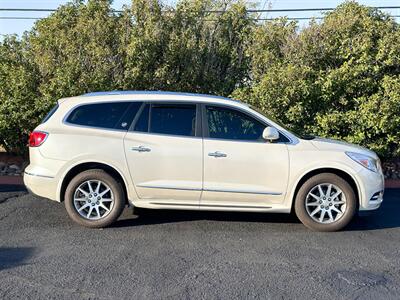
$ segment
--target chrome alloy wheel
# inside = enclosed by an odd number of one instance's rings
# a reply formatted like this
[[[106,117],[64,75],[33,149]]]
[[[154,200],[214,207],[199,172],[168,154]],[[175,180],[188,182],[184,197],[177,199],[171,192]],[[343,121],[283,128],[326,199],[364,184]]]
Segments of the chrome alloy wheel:
[[[305,205],[308,215],[315,221],[322,224],[327,224],[332,223],[340,219],[344,214],[346,210],[346,198],[344,194],[340,188],[333,184],[327,183],[323,183],[315,186],[310,190],[306,197]]]
[[[108,185],[102,181],[98,180],[87,180],[78,186],[74,193],[74,206],[77,212],[84,218],[90,220],[97,220],[101,219],[105,217],[111,212],[114,205],[114,196],[112,191]]]

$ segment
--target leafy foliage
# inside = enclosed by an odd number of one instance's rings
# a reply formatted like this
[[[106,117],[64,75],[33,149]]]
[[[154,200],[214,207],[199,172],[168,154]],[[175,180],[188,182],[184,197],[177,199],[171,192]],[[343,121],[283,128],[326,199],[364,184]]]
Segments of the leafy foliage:
[[[61,7],[47,18],[37,22],[32,30],[19,39],[9,35],[0,44],[0,143],[10,152],[25,153],[27,136],[57,99],[92,91],[121,89],[172,90],[233,96],[260,108],[295,129],[346,140],[369,147],[386,157],[400,155],[400,30],[398,24],[381,12],[350,1],[327,14],[321,22],[312,22],[300,31],[296,23],[283,19],[257,24],[242,2],[217,0],[180,0],[174,9],[163,6],[159,0],[135,0],[120,13],[113,13],[110,0],[76,0]],[[223,10],[221,14],[209,13],[213,10]]]
[[[296,31],[293,24],[283,19],[254,28],[251,39],[252,45],[247,50],[252,59],[250,73],[252,79],[248,86],[239,88],[232,95],[259,107],[276,118],[288,124],[291,128],[333,138],[342,139],[369,147],[385,157],[400,156],[400,109],[399,84],[400,68],[399,25],[387,16],[376,10],[351,2],[339,6],[335,11],[328,14],[321,23],[312,22],[308,27],[300,31]]]
[[[28,56],[27,45],[23,42],[18,41],[13,35],[5,38],[0,48],[0,144],[9,152],[23,153],[26,148],[28,131],[37,125],[37,116],[41,113],[40,108],[36,105],[40,100],[38,91],[39,83],[36,75],[37,71],[36,65],[32,63]]]

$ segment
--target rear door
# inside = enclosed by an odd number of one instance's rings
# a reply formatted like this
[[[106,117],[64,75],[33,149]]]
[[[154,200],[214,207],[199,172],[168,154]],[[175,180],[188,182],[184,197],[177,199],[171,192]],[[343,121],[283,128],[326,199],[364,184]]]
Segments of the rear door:
[[[205,128],[204,147],[204,189],[200,203],[202,207],[263,208],[268,208],[272,205],[283,201],[287,185],[289,164],[287,145],[285,143],[290,141],[283,136],[276,142],[270,143],[262,139],[262,133],[267,125],[256,119],[248,113],[235,108],[213,105],[203,105],[203,123]]]
[[[153,204],[198,206],[202,188],[202,180],[203,162],[200,117],[200,107],[194,103],[182,103],[150,102],[144,104],[125,137],[124,142],[126,157],[132,180],[139,198]]]

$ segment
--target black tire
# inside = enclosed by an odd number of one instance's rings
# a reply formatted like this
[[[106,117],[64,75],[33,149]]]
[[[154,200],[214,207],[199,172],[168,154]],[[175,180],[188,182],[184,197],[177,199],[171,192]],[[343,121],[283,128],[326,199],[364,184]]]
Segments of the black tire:
[[[350,223],[356,213],[357,207],[357,200],[354,191],[347,181],[337,175],[330,173],[322,173],[312,177],[302,184],[296,196],[295,203],[295,212],[297,216],[304,225],[314,231],[329,232],[341,230]],[[330,223],[321,223],[314,220],[307,211],[306,206],[306,199],[309,192],[319,184],[326,184],[324,183],[332,184],[338,187],[344,195],[346,199],[346,207],[345,211],[340,218]]]
[[[65,196],[65,207],[70,218],[75,222],[85,227],[98,228],[102,228],[108,226],[118,219],[124,208],[126,203],[123,190],[121,186],[114,178],[104,171],[100,169],[91,169],[80,173],[71,180],[66,189]],[[113,207],[110,210],[106,216],[96,220],[90,220],[80,215],[74,204],[74,195],[76,190],[80,185],[89,180],[98,180],[104,182],[110,189],[114,197]]]

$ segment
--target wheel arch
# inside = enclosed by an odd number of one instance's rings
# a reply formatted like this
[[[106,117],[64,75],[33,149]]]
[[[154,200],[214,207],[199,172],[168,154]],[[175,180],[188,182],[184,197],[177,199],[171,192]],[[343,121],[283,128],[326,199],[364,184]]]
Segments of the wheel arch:
[[[67,187],[70,181],[78,174],[84,171],[91,169],[100,169],[104,171],[110,175],[120,183],[123,189],[124,195],[127,203],[129,203],[128,196],[128,192],[127,188],[128,186],[121,172],[114,167],[106,163],[91,161],[93,162],[82,162],[75,165],[68,170],[62,180],[60,188],[58,193],[60,202],[64,202],[64,195]]]
[[[293,211],[294,210],[295,200],[298,192],[300,188],[303,184],[305,182],[310,178],[316,175],[323,173],[332,173],[340,177],[350,184],[355,194],[357,201],[357,207],[359,207],[361,199],[360,194],[360,189],[358,184],[356,180],[352,175],[347,172],[337,168],[329,167],[322,167],[324,168],[319,168],[311,170],[307,172],[300,178],[296,184],[294,191],[294,192],[291,198],[292,202],[291,207],[291,211]]]

